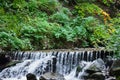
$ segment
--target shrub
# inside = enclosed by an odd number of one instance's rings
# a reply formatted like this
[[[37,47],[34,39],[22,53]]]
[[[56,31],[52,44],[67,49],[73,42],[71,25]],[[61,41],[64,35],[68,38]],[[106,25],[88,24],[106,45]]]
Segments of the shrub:
[[[84,18],[81,24],[85,27],[88,33],[87,34],[87,39],[89,43],[89,45],[96,47],[101,46],[105,46],[107,41],[110,36],[110,33],[108,31],[108,27],[103,24],[101,24],[97,18],[91,17],[86,17],[88,18]]]
[[[102,9],[96,5],[92,3],[89,3],[85,2],[87,3],[82,3],[78,5],[75,6],[75,11],[79,16],[84,17],[91,16],[100,15]]]
[[[18,38],[15,36],[13,36],[9,33],[4,32],[0,32],[0,42],[1,40],[0,44],[1,46],[0,47],[5,50],[9,51],[10,50],[27,50],[31,49],[31,45],[28,39],[26,39],[22,40]]]
[[[66,23],[67,25],[70,20],[70,15],[71,15],[70,11],[66,8],[62,8],[61,10],[57,12],[50,16],[50,20],[53,22],[56,22],[63,25],[63,27]]]
[[[46,11],[48,14],[53,13],[58,10],[58,9],[60,5],[58,1],[56,0],[41,0],[39,1],[40,5],[39,3],[39,7],[42,11]]]
[[[111,35],[109,39],[109,41],[107,45],[107,48],[111,49],[117,53],[116,56],[118,58],[120,58],[120,24],[119,26],[120,22],[119,23],[120,19],[120,18],[113,18],[111,21],[112,26],[115,28],[114,32],[115,33]]]

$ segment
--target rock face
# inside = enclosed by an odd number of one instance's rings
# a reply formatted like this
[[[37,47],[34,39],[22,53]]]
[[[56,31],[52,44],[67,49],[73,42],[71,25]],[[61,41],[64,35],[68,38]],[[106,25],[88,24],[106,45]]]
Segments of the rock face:
[[[10,56],[3,53],[0,53],[0,65],[3,65],[11,61],[11,57]]]
[[[0,55],[0,71],[11,61],[11,57],[10,56],[5,54],[6,53],[1,52]]]
[[[33,74],[32,73],[28,73],[26,76],[27,80],[37,80],[36,76]]]
[[[41,76],[39,79],[40,80],[65,80],[64,76],[60,74],[56,73],[53,73],[49,72],[47,73],[46,73],[42,75]]]

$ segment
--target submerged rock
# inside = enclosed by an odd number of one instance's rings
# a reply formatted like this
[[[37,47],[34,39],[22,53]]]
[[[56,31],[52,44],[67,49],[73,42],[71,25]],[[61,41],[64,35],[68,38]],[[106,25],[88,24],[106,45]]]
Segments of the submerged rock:
[[[40,80],[65,80],[64,76],[60,74],[56,73],[53,73],[49,72],[47,73],[46,73],[42,75],[41,76],[39,79]]]
[[[28,73],[26,76],[27,80],[37,80],[36,76],[33,74],[32,73]]]

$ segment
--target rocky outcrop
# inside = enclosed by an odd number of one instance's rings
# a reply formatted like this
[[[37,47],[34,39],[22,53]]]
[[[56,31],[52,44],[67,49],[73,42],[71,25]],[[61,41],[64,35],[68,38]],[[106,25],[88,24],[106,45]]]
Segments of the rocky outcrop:
[[[37,80],[36,76],[33,74],[32,73],[28,73],[26,76],[27,80]]]
[[[46,73],[42,75],[41,76],[39,79],[40,80],[65,80],[64,76],[60,74],[56,73],[53,73],[49,72],[47,73]]]
[[[98,60],[94,60],[93,62],[87,64],[86,66],[86,63],[84,67],[82,67],[81,66],[79,70],[79,68],[79,66],[76,72],[77,73],[79,72],[77,71],[81,71],[81,69],[81,68],[84,69],[83,71],[82,69],[83,72],[84,71],[84,73],[82,72],[82,75],[78,77],[80,77],[80,79],[91,80],[115,80],[117,79],[113,76],[110,76],[109,73],[109,68],[111,67],[112,63],[112,61],[110,61],[106,62],[106,65],[105,63],[102,59],[96,59]]]

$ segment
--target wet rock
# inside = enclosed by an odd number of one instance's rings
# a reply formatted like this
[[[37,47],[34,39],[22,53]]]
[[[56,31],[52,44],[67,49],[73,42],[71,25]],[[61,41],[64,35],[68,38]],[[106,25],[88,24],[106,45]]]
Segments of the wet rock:
[[[110,70],[110,75],[115,76],[120,76],[120,60],[114,60]]]
[[[13,61],[12,61],[7,64],[6,64],[5,68],[8,67],[10,67],[16,65],[16,64],[22,62],[20,61],[15,60]]]
[[[98,71],[90,70],[89,69],[84,71],[87,73],[89,73],[89,75],[90,75],[97,72]]]
[[[82,68],[79,66],[77,66],[76,73],[76,78],[81,70],[82,72]]]
[[[1,71],[6,68],[9,67],[16,65],[16,64],[22,62],[20,61],[15,60],[17,61],[12,61],[4,65],[0,66],[0,71]]]
[[[105,66],[111,68],[112,64],[113,64],[113,60],[107,60]]]
[[[89,66],[86,70],[87,73],[92,74],[93,73],[102,71],[105,65],[104,61],[101,59],[96,59],[98,60],[93,61],[91,65],[89,65]]]
[[[120,80],[120,79],[116,79],[115,77],[109,76],[110,77],[104,80]]]
[[[105,66],[105,65],[104,61],[100,58],[98,59],[93,62],[100,71],[102,71]]]
[[[53,73],[49,72],[47,73],[46,73],[42,75],[41,76],[39,79],[40,80],[65,80],[64,76],[60,74],[56,73]]]
[[[27,80],[37,80],[36,76],[33,74],[32,73],[28,73],[26,76]]]
[[[105,80],[105,77],[102,72],[97,72],[95,73],[94,73],[91,75],[90,76],[91,79],[96,80]]]

